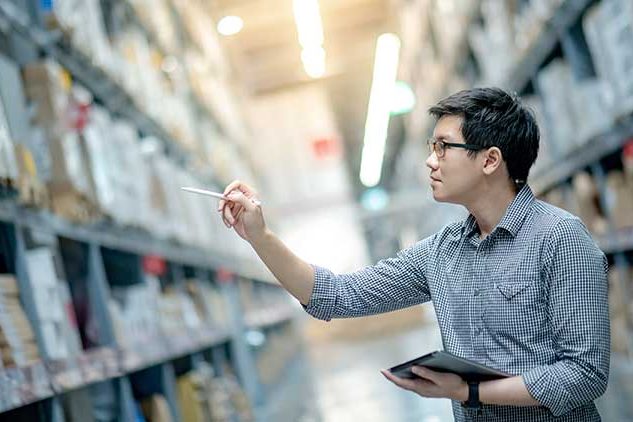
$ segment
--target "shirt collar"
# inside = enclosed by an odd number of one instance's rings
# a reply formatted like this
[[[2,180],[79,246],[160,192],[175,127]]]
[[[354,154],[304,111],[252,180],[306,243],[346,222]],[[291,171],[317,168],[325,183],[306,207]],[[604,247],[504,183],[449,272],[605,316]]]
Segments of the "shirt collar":
[[[527,184],[522,187],[508,207],[504,216],[496,227],[504,229],[513,236],[516,236],[535,197],[530,187]],[[471,213],[463,223],[462,226],[463,233],[468,237],[478,230],[478,226],[474,217]]]

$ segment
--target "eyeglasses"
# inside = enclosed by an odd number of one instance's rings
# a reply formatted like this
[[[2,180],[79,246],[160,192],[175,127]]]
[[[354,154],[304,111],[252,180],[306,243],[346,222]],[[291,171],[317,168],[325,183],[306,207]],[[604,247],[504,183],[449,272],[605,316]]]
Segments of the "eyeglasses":
[[[478,151],[488,148],[483,146],[471,144],[451,143],[440,140],[433,138],[429,138],[427,141],[427,145],[429,150],[429,154],[435,153],[438,158],[442,158],[445,154],[446,148],[460,148],[473,151]]]

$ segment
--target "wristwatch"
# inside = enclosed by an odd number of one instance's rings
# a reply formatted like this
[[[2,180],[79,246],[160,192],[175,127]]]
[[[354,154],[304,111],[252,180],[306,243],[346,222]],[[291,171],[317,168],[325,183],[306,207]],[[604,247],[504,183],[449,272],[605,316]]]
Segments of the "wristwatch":
[[[481,403],[479,399],[479,381],[467,381],[469,393],[468,396],[468,400],[463,404],[466,408],[481,410]]]

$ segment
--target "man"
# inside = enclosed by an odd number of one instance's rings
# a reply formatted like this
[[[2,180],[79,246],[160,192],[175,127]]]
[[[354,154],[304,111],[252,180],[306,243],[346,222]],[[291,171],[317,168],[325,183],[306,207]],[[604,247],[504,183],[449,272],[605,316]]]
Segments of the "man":
[[[608,380],[610,344],[606,273],[607,261],[577,217],[536,199],[525,181],[538,152],[539,132],[533,115],[516,98],[499,89],[485,88],[462,91],[445,99],[429,110],[437,120],[427,161],[434,199],[463,205],[471,213],[466,220],[452,224],[390,258],[350,274],[339,274],[301,261],[266,226],[254,190],[236,180],[224,190],[230,200],[221,202],[219,209],[227,226],[232,228],[251,245],[282,285],[305,306],[308,313],[320,319],[365,316],[432,301],[437,315],[444,346],[446,351],[515,375],[511,377],[468,386],[459,376],[416,367],[417,380],[400,379],[383,370],[383,375],[398,386],[423,396],[452,398],[455,420],[518,421],[596,421],[601,420],[593,401],[605,392]]]

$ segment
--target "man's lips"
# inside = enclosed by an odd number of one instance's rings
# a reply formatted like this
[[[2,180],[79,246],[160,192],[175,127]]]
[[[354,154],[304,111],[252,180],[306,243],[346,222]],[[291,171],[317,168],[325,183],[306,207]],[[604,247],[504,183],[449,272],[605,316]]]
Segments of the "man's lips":
[[[430,177],[431,181],[441,182],[440,181],[440,180],[431,176]]]

